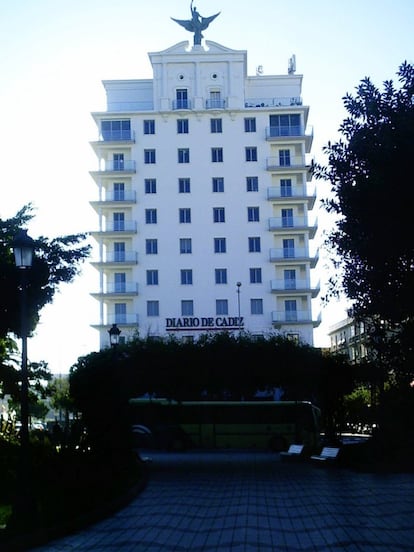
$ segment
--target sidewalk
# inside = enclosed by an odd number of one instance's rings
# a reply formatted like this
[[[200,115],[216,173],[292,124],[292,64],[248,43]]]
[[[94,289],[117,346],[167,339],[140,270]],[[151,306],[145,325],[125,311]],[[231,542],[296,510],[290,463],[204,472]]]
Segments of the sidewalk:
[[[150,479],[146,489],[127,507],[110,518],[74,535],[35,549],[38,552],[64,551],[85,552],[131,551],[142,552],[203,551],[207,552],[310,551],[367,551],[389,552],[412,551],[414,547],[414,476],[410,474],[386,475],[354,473],[343,469],[325,469],[306,464],[281,463],[277,454],[248,452],[221,452],[214,451],[177,454],[150,453],[152,460]]]

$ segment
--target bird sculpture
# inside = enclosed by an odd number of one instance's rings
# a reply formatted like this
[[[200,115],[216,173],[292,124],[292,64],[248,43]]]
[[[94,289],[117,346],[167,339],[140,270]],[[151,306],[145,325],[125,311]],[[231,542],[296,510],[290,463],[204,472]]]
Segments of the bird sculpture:
[[[193,0],[192,0],[190,5],[191,15],[191,20],[182,20],[171,18],[174,21],[183,27],[190,32],[194,32],[194,46],[201,45],[201,40],[203,37],[202,31],[206,29],[210,24],[220,13],[220,11],[216,14],[209,17],[202,17],[197,10],[195,6],[193,8]]]

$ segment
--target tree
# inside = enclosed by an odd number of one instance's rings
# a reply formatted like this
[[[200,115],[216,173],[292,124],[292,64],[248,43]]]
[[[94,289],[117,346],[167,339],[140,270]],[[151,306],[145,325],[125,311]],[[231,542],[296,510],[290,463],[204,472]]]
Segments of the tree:
[[[316,178],[330,181],[332,196],[324,201],[327,212],[337,215],[337,222],[327,241],[334,262],[336,275],[330,281],[330,294],[342,290],[351,301],[353,314],[357,319],[370,320],[375,330],[379,324],[386,327],[385,341],[407,343],[406,350],[399,349],[399,360],[411,358],[414,333],[414,251],[412,206],[414,202],[414,187],[412,167],[412,145],[414,141],[414,66],[404,62],[397,72],[399,87],[390,80],[385,82],[382,92],[367,78],[362,80],[354,95],[346,94],[344,104],[348,115],[340,127],[341,139],[335,143],[328,143],[324,150],[328,157],[328,166],[314,165],[313,171]]]
[[[32,267],[27,273],[26,293],[27,297],[28,326],[31,333],[36,327],[41,309],[47,304],[52,302],[54,296],[60,284],[72,282],[75,277],[79,272],[81,263],[89,254],[90,246],[85,243],[86,234],[75,234],[48,239],[42,236],[35,240],[35,254]],[[33,209],[30,204],[23,207],[12,219],[0,220],[0,391],[5,392],[5,387],[14,390],[13,371],[15,367],[12,360],[13,344],[9,337],[11,333],[19,337],[21,333],[20,304],[20,285],[19,270],[15,265],[12,249],[13,240],[20,229],[28,224],[33,217]]]

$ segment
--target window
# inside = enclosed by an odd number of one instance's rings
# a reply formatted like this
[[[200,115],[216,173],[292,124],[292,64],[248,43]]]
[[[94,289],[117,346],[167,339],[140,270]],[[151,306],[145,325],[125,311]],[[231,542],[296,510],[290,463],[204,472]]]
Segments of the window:
[[[156,154],[155,149],[145,149],[144,152],[144,163],[147,164],[155,164],[156,162]]]
[[[155,134],[155,120],[144,120],[143,122],[143,126],[144,134]]]
[[[258,222],[259,220],[259,207],[249,207],[247,208],[248,214],[248,221],[251,222]]]
[[[178,163],[182,164],[185,163],[189,163],[190,159],[189,149],[187,148],[179,148],[178,151]]]
[[[114,261],[117,262],[124,262],[126,258],[125,249],[125,242],[114,242]]]
[[[214,253],[226,253],[226,238],[222,237],[218,238],[214,238]]]
[[[213,118],[211,119],[210,120],[210,125],[211,133],[222,133],[222,119],[220,118]]]
[[[297,321],[297,305],[296,300],[285,300],[285,317],[286,321]]]
[[[114,273],[114,292],[117,293],[124,293],[126,290],[126,273]]]
[[[146,239],[146,254],[158,254],[158,240],[156,239]]]
[[[189,109],[188,90],[186,89],[177,89],[176,92],[176,98],[175,107],[178,109]]]
[[[244,119],[244,128],[245,132],[256,132],[256,119],[254,118],[250,118],[250,117]]]
[[[279,150],[279,165],[282,166],[289,166],[291,165],[290,154],[290,150]]]
[[[287,227],[292,227],[294,226],[293,213],[293,209],[289,208],[290,209],[282,209],[282,227],[286,228]]]
[[[125,198],[125,184],[116,182],[113,185],[113,197],[114,201],[123,201]]]
[[[250,300],[251,314],[254,315],[262,315],[263,313],[263,300],[261,299],[252,299]]]
[[[291,197],[292,195],[292,183],[291,179],[281,179],[280,182],[280,189],[281,197]]]
[[[219,147],[215,147],[211,149],[211,156],[212,162],[223,162],[223,148]]]
[[[124,169],[124,154],[122,153],[114,153],[113,156],[113,170],[116,171],[123,171]]]
[[[146,224],[156,224],[157,222],[157,210],[155,209],[145,209],[145,220]]]
[[[207,101],[207,108],[219,108],[219,109],[224,107],[224,100],[221,99],[221,92],[217,90],[215,91],[210,91],[210,97]]]
[[[184,316],[193,316],[194,313],[194,309],[193,300],[182,300],[181,303],[181,315]]]
[[[215,207],[217,208],[213,208],[213,219],[214,223],[224,223],[225,221],[225,208],[221,207]]]
[[[191,223],[191,209],[189,208],[180,208],[179,211],[179,222],[182,223]]]
[[[224,299],[217,299],[216,302],[216,315],[228,315],[228,300]]]
[[[215,193],[220,193],[224,192],[224,178],[220,177],[213,177],[212,180],[212,191]]]
[[[145,189],[145,193],[148,194],[155,194],[156,192],[156,179],[145,179],[144,181]]]
[[[101,123],[101,131],[102,137],[104,141],[112,141],[131,140],[131,131],[130,120],[103,120]]]
[[[227,284],[227,269],[223,268],[217,268],[219,269],[215,269],[215,283],[218,284]]]
[[[295,246],[294,239],[283,239],[283,257],[286,258],[294,258],[295,256]]]
[[[158,270],[147,270],[146,273],[146,281],[147,285],[158,285]]]
[[[155,300],[150,300],[148,301],[147,302],[147,316],[150,317],[159,316],[159,301]]]
[[[248,240],[248,244],[249,252],[260,252],[261,250],[261,244],[260,237],[249,237]]]
[[[189,123],[188,119],[178,119],[177,122],[177,133],[180,134],[188,134],[189,132]]]
[[[180,280],[182,285],[192,285],[193,283],[193,274],[191,269],[181,269],[180,272]]]
[[[255,147],[246,147],[245,150],[245,160],[248,162],[253,162],[257,161],[257,148]]]
[[[190,193],[190,178],[179,178],[178,182],[179,186],[179,193]]]
[[[247,192],[257,192],[258,190],[258,177],[256,176],[249,176],[251,177],[246,177],[246,186]]]
[[[120,212],[117,212],[113,213],[113,230],[116,231],[124,231],[125,229],[125,214]]]
[[[125,324],[127,321],[127,307],[126,303],[116,303],[114,304],[115,314],[115,323],[118,324]]]
[[[292,290],[296,289],[296,271],[293,269],[288,269],[284,270],[284,288],[287,290]]]
[[[180,238],[179,245],[180,243],[180,254],[191,254],[192,252],[192,239],[190,238]]]
[[[298,136],[302,134],[299,114],[286,114],[282,115],[269,115],[270,129],[270,136]]]
[[[262,272],[261,268],[251,268],[249,269],[250,273],[250,283],[254,283],[252,284],[258,283],[262,283]]]

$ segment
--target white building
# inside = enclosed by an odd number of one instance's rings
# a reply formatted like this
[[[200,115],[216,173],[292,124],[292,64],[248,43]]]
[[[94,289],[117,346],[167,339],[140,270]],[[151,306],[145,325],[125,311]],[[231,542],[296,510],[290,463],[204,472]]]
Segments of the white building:
[[[283,333],[313,344],[313,328],[320,322],[312,314],[312,300],[319,293],[319,285],[311,285],[311,272],[318,260],[317,252],[310,253],[309,243],[315,235],[318,224],[310,212],[314,207],[316,195],[310,181],[308,154],[312,143],[312,133],[306,130],[309,107],[302,104],[301,92],[302,78],[291,66],[288,74],[275,76],[247,76],[247,52],[233,50],[211,41],[191,48],[185,40],[164,51],[149,54],[154,79],[104,81],[107,98],[107,111],[93,113],[99,132],[98,141],[91,142],[98,159],[98,169],[90,172],[97,185],[97,199],[91,203],[99,218],[99,227],[93,234],[99,245],[99,258],[93,262],[99,273],[99,285],[93,294],[101,308],[94,325],[100,332],[102,348],[108,345],[108,329],[115,322],[126,339],[138,332],[140,336],[174,334],[192,339],[206,331],[243,329],[254,334]]]

